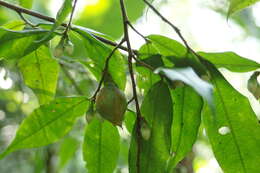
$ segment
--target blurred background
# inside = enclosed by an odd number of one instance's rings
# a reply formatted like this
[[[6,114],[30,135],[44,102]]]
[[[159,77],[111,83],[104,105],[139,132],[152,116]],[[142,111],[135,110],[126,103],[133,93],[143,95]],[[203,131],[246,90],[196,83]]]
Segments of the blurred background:
[[[151,3],[166,17],[178,27],[190,45],[197,51],[212,52],[216,52],[233,51],[244,57],[255,60],[260,64],[260,3],[237,13],[227,20],[226,15],[228,4],[227,0],[155,0]],[[85,123],[84,118],[76,124],[71,132],[61,141],[47,147],[42,148],[18,151],[9,155],[4,159],[0,161],[0,173],[42,173],[46,172],[51,173],[81,173],[86,172],[81,152],[81,148]],[[36,97],[30,89],[23,84],[21,76],[17,70],[15,62],[0,61],[0,152],[9,144],[13,137],[23,118],[30,114],[38,105]],[[76,11],[75,17],[73,23],[96,30],[107,35],[107,37],[113,40],[119,40],[122,34],[122,24],[119,5],[118,1],[112,0],[79,0]],[[145,36],[152,34],[161,34],[180,41],[175,32],[143,4],[141,0],[126,0],[129,18],[137,30]],[[197,173],[221,173],[222,171],[214,157],[204,130],[202,124],[198,139],[192,151],[187,158],[179,164],[177,172],[190,173],[191,168]],[[73,57],[63,57],[62,61],[68,70],[69,74],[74,78],[86,96],[90,96],[97,85],[93,77],[82,64],[87,61],[76,38],[72,38],[75,44],[75,52]],[[239,92],[248,97],[256,114],[260,119],[260,105],[248,91],[246,88],[248,79],[252,73],[233,73],[225,69],[220,70],[228,80]],[[64,0],[34,0],[33,4],[31,8],[38,12],[54,17],[59,8]],[[127,159],[129,140],[130,135],[125,130],[119,129],[122,137],[121,149],[117,172],[127,173]],[[61,71],[60,75],[60,79],[58,83],[57,96],[77,95],[77,91],[73,88],[71,83],[66,74]],[[13,20],[21,20],[16,12],[0,7],[0,26]],[[137,49],[145,42],[142,38],[130,29],[130,36],[133,48]],[[34,23],[43,22],[42,20],[25,15],[25,17]],[[9,0],[8,2],[19,5],[18,0]],[[83,63],[79,64],[74,58],[81,59]],[[53,40],[53,44],[58,43]]]

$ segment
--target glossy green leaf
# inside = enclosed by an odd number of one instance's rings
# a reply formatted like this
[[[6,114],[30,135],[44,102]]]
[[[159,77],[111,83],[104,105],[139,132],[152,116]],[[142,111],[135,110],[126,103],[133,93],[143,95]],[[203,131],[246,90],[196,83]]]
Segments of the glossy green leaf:
[[[65,137],[60,146],[60,148],[58,153],[59,161],[59,165],[58,163],[59,167],[59,170],[63,170],[62,169],[73,157],[75,155],[79,145],[79,141],[76,139],[71,137],[67,137],[66,139]]]
[[[31,9],[33,4],[33,0],[19,0],[19,4],[23,7],[29,9]]]
[[[101,122],[98,118],[94,118],[87,126],[85,132],[84,142],[83,145],[83,155],[89,173],[113,173],[113,172],[116,167],[117,162],[118,160],[120,148],[120,137],[117,128],[107,121],[105,121]]]
[[[259,1],[260,0],[228,0],[230,3],[228,11],[228,17],[232,14],[239,11],[252,5]]]
[[[100,80],[102,75],[105,64],[106,59],[112,51],[112,48],[108,47],[93,37],[89,31],[83,28],[78,27],[73,29],[80,35],[86,50],[86,57],[90,58],[91,61],[89,62],[82,61],[98,80]],[[116,51],[112,56],[109,62],[109,71],[113,79],[122,91],[123,90],[124,90],[126,82],[126,75],[124,59],[123,58],[119,51]]]
[[[199,94],[213,107],[213,98],[212,92],[213,94],[213,89],[212,85],[198,77],[198,76],[191,67],[188,67],[184,68],[176,68],[172,69],[162,68],[157,68],[155,71],[155,73],[163,72],[170,80],[175,81],[181,81],[190,86]]]
[[[201,114],[203,102],[200,96],[190,87],[184,86],[171,91],[172,96],[174,104],[173,108],[174,112],[173,111],[172,135],[172,152],[173,156],[169,162],[168,167],[168,171],[166,172],[171,172],[172,170],[178,163],[180,161],[192,150],[192,147],[196,140],[201,120]]]
[[[140,168],[140,172],[153,173],[164,172],[166,169],[167,160],[168,160],[170,156],[171,142],[171,128],[173,113],[173,105],[170,91],[169,91],[168,87],[164,82],[160,81],[153,86],[145,97],[142,104],[141,109],[142,116],[146,119],[151,131],[151,135],[148,140],[141,137],[139,137],[140,143],[140,163],[139,161]],[[129,172],[134,173],[138,172],[136,167],[137,159],[137,149],[138,145],[137,143],[136,124],[132,135],[129,157]]]
[[[43,38],[37,41],[38,42],[43,42],[50,39],[52,34],[65,20],[68,16],[72,10],[72,0],[64,0],[62,5],[56,15],[56,20],[51,29]]]
[[[260,157],[260,127],[256,116],[251,107],[249,102],[247,98],[234,89],[225,79],[219,71],[211,64],[207,62],[207,67],[210,72],[212,78],[212,82],[216,89],[214,93],[214,100],[216,107],[216,114],[215,121],[212,119],[211,112],[207,106],[204,106],[203,111],[203,121],[206,128],[207,136],[208,136],[214,152],[215,156],[224,172],[231,173],[255,173],[259,172],[260,167],[259,163]]]
[[[15,137],[12,142],[4,152],[0,155],[0,159],[1,159],[8,154],[19,149],[32,148],[43,146],[56,142],[58,140],[70,131],[75,122],[76,118],[84,114],[88,106],[89,102],[85,97],[65,97],[63,98],[58,98],[48,104],[41,106],[33,112],[27,117],[24,120],[18,129]]]
[[[259,68],[260,68],[260,64],[254,61],[240,56],[233,52],[227,52],[215,53],[211,53],[199,52],[198,54],[202,56],[204,58],[212,63],[218,68],[225,68],[231,71],[236,72],[246,72],[255,70]]]
[[[18,66],[20,71],[21,71],[25,84],[32,89],[37,96],[40,104],[45,104],[52,100],[55,94],[58,77],[59,70],[59,66],[58,62],[54,59],[52,57],[49,48],[45,46],[42,46],[30,54],[20,59]]]
[[[248,81],[248,83],[247,87],[249,91],[253,94],[256,99],[260,99],[260,85],[257,79],[260,74],[260,73],[258,70],[256,73],[255,71]]]
[[[47,31],[43,30],[32,30],[14,31],[6,29],[2,27],[0,27],[0,59],[4,58],[7,59],[14,58],[12,59],[20,58],[30,53],[35,50],[43,44],[44,43],[36,43],[35,41],[37,40],[47,33]]]

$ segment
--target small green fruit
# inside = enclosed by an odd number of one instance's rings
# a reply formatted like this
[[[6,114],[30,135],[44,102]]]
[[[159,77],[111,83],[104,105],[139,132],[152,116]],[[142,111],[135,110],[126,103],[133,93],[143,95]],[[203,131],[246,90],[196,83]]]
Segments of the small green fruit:
[[[61,45],[60,42],[54,49],[53,55],[58,58],[61,58],[59,57],[63,56],[64,52],[64,48],[62,43]]]
[[[122,122],[124,117],[124,114],[127,108],[127,101],[125,96],[123,92],[122,92],[117,88],[115,84],[111,83],[108,83],[102,88],[97,96],[96,101],[96,109],[99,114],[105,119],[109,121],[115,125],[122,126]]]

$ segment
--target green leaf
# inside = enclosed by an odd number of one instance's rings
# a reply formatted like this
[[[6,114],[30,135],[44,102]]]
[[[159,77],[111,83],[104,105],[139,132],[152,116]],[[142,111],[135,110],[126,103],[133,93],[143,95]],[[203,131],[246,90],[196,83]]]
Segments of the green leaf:
[[[146,63],[155,68],[162,66],[164,66],[164,63],[161,56],[158,51],[154,45],[150,43],[145,43],[147,44],[142,45],[138,52],[138,57],[142,62]],[[157,75],[156,75],[149,69],[142,67],[140,63],[137,62],[136,64],[137,76],[137,84],[139,88],[144,90],[144,94],[152,87],[154,83],[158,82],[160,79],[161,78]]]
[[[40,104],[45,104],[52,100],[55,94],[58,77],[59,69],[59,65],[56,60],[52,58],[49,48],[45,46],[42,46],[30,54],[20,59],[18,66],[23,76],[24,81],[26,85],[32,89],[37,96]]]
[[[131,134],[134,127],[135,122],[136,118],[136,116],[135,112],[131,111],[126,111],[125,115],[124,116],[124,122],[127,129],[130,134]]]
[[[260,85],[257,79],[257,78],[260,74],[260,73],[258,70],[256,73],[255,71],[248,81],[248,83],[247,87],[249,91],[253,94],[256,99],[260,99]]]
[[[172,148],[173,156],[169,162],[168,167],[168,172],[172,172],[172,170],[178,163],[180,161],[192,150],[192,147],[196,140],[201,120],[201,116],[200,116],[203,104],[201,97],[190,87],[184,86],[176,89],[171,92],[173,98],[174,104],[173,108],[174,112],[173,112],[172,137]]]
[[[207,136],[208,136],[214,152],[215,156],[224,172],[231,173],[254,173],[259,172],[260,167],[259,163],[260,157],[260,127],[256,116],[251,107],[249,102],[247,98],[242,95],[237,91],[229,84],[218,70],[211,64],[207,62],[207,67],[210,72],[212,78],[212,82],[216,89],[214,93],[214,100],[216,107],[216,115],[215,120],[212,119],[211,112],[207,106],[204,106],[203,111],[203,121],[206,128]]]
[[[91,61],[89,62],[81,61],[92,72],[97,79],[98,80],[100,80],[102,75],[105,64],[106,59],[112,51],[112,48],[108,47],[101,42],[96,39],[91,35],[89,31],[81,27],[77,27],[73,29],[81,36],[81,37],[86,50],[86,55]],[[119,52],[120,51],[115,51],[115,52],[112,56],[109,62],[109,71],[113,79],[122,91],[123,90],[124,90],[126,82],[126,76],[125,65],[123,57]]]
[[[56,20],[51,29],[43,38],[37,41],[38,42],[43,42],[50,39],[52,34],[64,21],[68,16],[72,10],[72,0],[64,0],[62,5],[56,15]]]
[[[87,126],[85,132],[85,134],[83,146],[83,155],[89,173],[113,173],[113,172],[116,167],[117,162],[118,160],[120,148],[120,137],[117,128],[107,121],[105,121],[101,122],[99,119],[95,118]]]
[[[159,53],[165,56],[173,56],[182,57],[187,53],[187,49],[180,43],[174,40],[164,36],[158,35],[150,35],[146,38],[150,40],[152,45],[156,48]]]
[[[59,161],[58,168],[60,171],[58,172],[61,172],[62,168],[68,163],[68,161],[72,159],[75,154],[77,150],[79,145],[79,141],[76,139],[71,137],[67,137],[66,139],[65,137],[60,146],[59,154],[58,152]]]
[[[15,59],[20,58],[30,53],[35,50],[43,44],[44,43],[36,43],[35,41],[43,36],[48,31],[39,29],[35,30],[32,30],[14,31],[6,29],[2,27],[0,27],[0,60],[1,58],[10,59]]]
[[[228,15],[227,15],[228,17],[232,14],[239,11],[252,5],[258,2],[260,0],[229,0],[230,3],[228,11]]]
[[[14,20],[12,21],[8,21],[10,22],[6,23],[0,27],[7,29],[8,30],[19,31],[24,29],[25,23],[24,21],[20,20]]]
[[[42,105],[27,117],[24,120],[18,129],[15,138],[5,151],[0,155],[0,160],[8,154],[19,149],[32,148],[43,146],[50,144],[55,142],[69,132],[75,122],[76,118],[84,114],[88,106],[89,102],[85,97],[66,97],[62,98],[58,98],[46,105]]]
[[[218,68],[220,68],[222,67],[234,72],[246,72],[255,70],[259,68],[260,68],[260,64],[254,61],[240,56],[233,52],[229,52],[211,53],[199,52],[198,54],[202,56],[204,58],[209,61],[213,64]]]
[[[19,0],[19,4],[23,7],[29,9],[31,9],[33,4],[33,0]]]
[[[164,172],[166,168],[167,161],[170,157],[171,141],[171,128],[173,112],[173,107],[171,95],[167,85],[164,82],[160,81],[153,86],[145,97],[142,104],[141,108],[141,112],[142,116],[146,119],[148,124],[150,128],[151,134],[148,140],[143,138],[136,134],[136,124],[132,136],[129,157],[129,172],[134,173],[138,172],[136,165],[138,153],[137,152],[137,146],[138,148],[137,140],[141,141],[139,150],[140,160],[139,164],[140,166],[140,172],[153,173]]]
[[[213,98],[212,92],[213,94],[213,89],[212,85],[198,77],[198,76],[191,67],[188,67],[184,68],[176,68],[172,69],[162,68],[157,68],[155,71],[155,73],[163,72],[170,80],[175,81],[181,81],[190,86],[208,102],[212,107],[214,107],[213,102]]]

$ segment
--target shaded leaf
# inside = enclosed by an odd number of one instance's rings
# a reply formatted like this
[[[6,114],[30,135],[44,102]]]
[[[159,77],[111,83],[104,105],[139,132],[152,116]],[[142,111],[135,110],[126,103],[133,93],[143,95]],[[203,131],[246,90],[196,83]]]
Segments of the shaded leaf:
[[[153,86],[145,97],[142,104],[141,109],[142,116],[146,119],[151,131],[151,135],[148,140],[141,137],[136,134],[136,124],[132,136],[129,157],[129,173],[136,173],[137,171],[136,163],[138,154],[137,153],[137,146],[138,148],[137,140],[141,141],[140,142],[140,163],[139,161],[140,168],[140,172],[153,173],[164,172],[166,169],[167,160],[168,160],[170,156],[171,140],[171,129],[173,108],[171,96],[168,87],[164,82],[160,81]]]
[[[204,58],[209,61],[213,64],[218,68],[220,68],[222,67],[234,72],[246,72],[255,70],[259,68],[260,68],[260,64],[254,61],[240,56],[233,52],[229,52],[211,53],[199,52],[198,54],[202,56]]]
[[[225,79],[219,71],[211,64],[207,62],[207,67],[212,77],[212,82],[216,89],[214,93],[214,100],[216,107],[216,115],[215,120],[212,119],[211,112],[207,106],[205,105],[203,109],[203,121],[206,128],[207,136],[208,136],[214,152],[215,156],[224,172],[233,173],[251,173],[258,172],[260,168],[259,162],[260,158],[260,127],[257,118],[250,105],[248,99],[235,90]]]
[[[187,67],[185,68],[176,68],[172,69],[162,68],[157,68],[155,71],[155,73],[163,72],[170,80],[175,81],[181,81],[190,86],[198,93],[213,107],[213,100],[212,95],[213,89],[212,85],[198,77],[198,76],[191,67]]]
[[[120,148],[120,137],[117,128],[107,121],[105,121],[101,122],[98,118],[94,118],[87,126],[85,132],[84,142],[83,145],[83,155],[89,173],[113,173],[113,172],[116,167],[117,162],[118,160]]]
[[[78,117],[84,114],[88,106],[89,102],[85,97],[66,97],[62,98],[58,98],[46,105],[42,105],[27,117],[24,120],[18,129],[15,138],[5,151],[0,155],[0,159],[1,159],[8,154],[19,149],[32,148],[43,146],[50,144],[55,142],[66,134],[70,131],[77,117]]]
[[[75,154],[77,150],[79,145],[79,141],[77,139],[70,137],[66,138],[65,137],[61,144],[60,147],[59,154],[58,152],[59,162],[59,167],[58,167],[60,171],[69,161],[70,160],[71,160]]]
[[[2,27],[0,27],[0,59],[3,58],[7,59],[14,58],[12,59],[20,58],[30,53],[35,50],[43,44],[44,43],[36,43],[35,41],[45,35],[47,31],[45,30],[32,30],[14,31],[6,29]]]
[[[248,83],[247,87],[249,91],[253,94],[256,99],[259,99],[260,97],[260,85],[257,79],[257,78],[260,74],[260,73],[258,70],[256,73],[255,71],[248,81]]]
[[[138,52],[138,58],[145,63],[146,63],[155,68],[162,66],[164,66],[164,61],[163,63],[162,57],[158,52],[158,51],[154,45],[149,43],[147,43],[142,46],[141,47]],[[137,62],[136,65],[136,69],[138,73],[137,78],[137,83],[139,88],[143,90],[144,90],[144,95],[152,86],[152,85],[160,80],[160,78],[159,76],[154,74],[151,70],[148,69],[143,67]]]
[[[58,77],[59,70],[59,66],[56,60],[52,58],[49,48],[45,46],[42,46],[30,54],[22,58],[19,62],[18,66],[23,76],[24,81],[26,85],[32,89],[37,96],[40,104],[45,104],[52,100],[55,94]]]
[[[75,31],[80,35],[86,50],[86,56],[91,59],[91,62],[81,61],[94,75],[97,79],[97,80],[101,80],[101,75],[103,71],[105,64],[106,59],[112,51],[112,48],[108,47],[101,42],[99,41],[90,34],[89,31],[81,28],[74,28],[74,32]],[[113,79],[122,91],[123,90],[124,90],[126,82],[126,78],[125,65],[124,60],[119,51],[116,51],[112,56],[109,62],[109,71]]]
[[[166,172],[171,172],[172,170],[178,163],[180,161],[192,150],[192,147],[196,140],[201,120],[201,116],[200,116],[202,108],[203,102],[200,96],[190,87],[185,86],[171,91],[174,103],[173,110],[174,110],[173,114],[172,133],[172,150],[173,156],[169,162],[168,167],[168,171]]]

